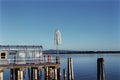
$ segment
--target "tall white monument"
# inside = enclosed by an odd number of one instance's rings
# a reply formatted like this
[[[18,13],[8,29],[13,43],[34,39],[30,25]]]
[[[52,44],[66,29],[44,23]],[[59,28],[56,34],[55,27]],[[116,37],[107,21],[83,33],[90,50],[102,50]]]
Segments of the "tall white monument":
[[[57,53],[58,55],[59,53],[58,47],[61,43],[61,33],[59,29],[56,29],[54,38],[55,40],[56,47]]]

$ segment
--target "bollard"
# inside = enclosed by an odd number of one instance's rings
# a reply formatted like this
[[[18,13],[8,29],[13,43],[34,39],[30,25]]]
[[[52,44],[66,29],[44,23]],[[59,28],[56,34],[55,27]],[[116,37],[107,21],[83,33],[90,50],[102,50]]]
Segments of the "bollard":
[[[104,65],[104,59],[102,58],[98,58],[97,61],[97,80],[105,80],[105,76]]]

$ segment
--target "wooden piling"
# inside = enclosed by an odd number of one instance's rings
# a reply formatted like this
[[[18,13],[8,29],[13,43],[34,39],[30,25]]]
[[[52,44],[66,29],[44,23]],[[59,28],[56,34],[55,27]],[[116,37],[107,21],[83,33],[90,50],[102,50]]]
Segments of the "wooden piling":
[[[31,80],[30,73],[30,68],[28,68],[28,79]]]
[[[52,80],[52,68],[49,68],[49,80]]]
[[[15,71],[15,80],[18,80],[18,68],[16,68]]]
[[[23,80],[23,69],[19,69],[18,72],[18,79],[16,80]]]
[[[60,68],[57,68],[57,79],[60,80],[61,77],[60,72]]]
[[[3,80],[3,71],[0,71],[0,80]]]
[[[54,68],[54,79],[57,80],[57,70],[58,69]]]
[[[71,74],[71,80],[74,80],[74,73],[73,66],[73,62],[72,58],[70,58],[70,62]]]
[[[10,69],[10,80],[14,80],[14,69]]]
[[[48,80],[48,67],[45,67],[45,80]]]
[[[32,66],[31,68],[31,80],[33,80],[33,72],[34,68]]]
[[[70,62],[70,58],[68,58],[68,80],[71,80],[71,71]]]
[[[74,74],[73,67],[73,63],[72,58],[68,58],[68,80],[74,80]]]
[[[63,69],[63,79],[66,80],[66,71],[67,70]]]
[[[97,61],[97,80],[105,80],[105,76],[104,65],[104,59],[102,58],[98,58]]]

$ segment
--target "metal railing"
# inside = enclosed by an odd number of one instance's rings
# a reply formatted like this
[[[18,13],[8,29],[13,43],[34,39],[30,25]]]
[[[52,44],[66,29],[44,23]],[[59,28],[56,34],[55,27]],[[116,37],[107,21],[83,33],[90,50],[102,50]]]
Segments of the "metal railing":
[[[0,59],[0,65],[4,65],[13,64],[38,64],[51,63],[56,63],[56,57],[51,57],[45,56],[47,57],[44,56],[42,57],[35,57],[37,58],[33,57],[25,57],[27,58],[23,57],[18,57],[11,59]]]

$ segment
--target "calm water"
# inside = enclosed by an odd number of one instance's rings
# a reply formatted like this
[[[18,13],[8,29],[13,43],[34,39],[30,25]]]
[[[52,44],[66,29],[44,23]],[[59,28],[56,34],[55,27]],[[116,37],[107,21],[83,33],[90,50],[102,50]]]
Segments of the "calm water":
[[[105,68],[106,80],[120,80],[120,54],[97,54],[99,55],[95,54],[60,54],[61,60],[61,72],[63,72],[64,67],[67,71],[67,59],[68,57],[72,57],[73,61],[74,72],[75,80],[96,80],[97,78],[97,66],[96,68],[97,64],[97,58],[102,57],[104,58],[105,64]],[[4,80],[9,80],[9,71],[8,69],[4,71]],[[56,56],[55,54],[52,56]],[[42,79],[43,80],[44,80],[43,76]],[[28,80],[28,78],[25,79]]]

